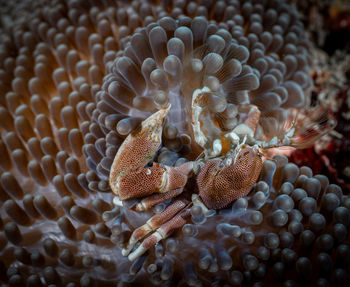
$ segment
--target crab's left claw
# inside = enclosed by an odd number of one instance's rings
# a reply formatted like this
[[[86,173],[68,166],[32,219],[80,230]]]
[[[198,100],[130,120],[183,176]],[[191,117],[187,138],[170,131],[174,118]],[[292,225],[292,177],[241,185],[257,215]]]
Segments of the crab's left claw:
[[[258,178],[262,167],[262,161],[257,146],[253,146],[253,147],[242,145],[234,154],[223,160],[219,159],[215,159],[209,160],[201,170],[197,178],[197,182],[199,190],[199,194],[206,206],[211,209],[217,209],[224,208],[235,200],[239,198],[247,195]]]

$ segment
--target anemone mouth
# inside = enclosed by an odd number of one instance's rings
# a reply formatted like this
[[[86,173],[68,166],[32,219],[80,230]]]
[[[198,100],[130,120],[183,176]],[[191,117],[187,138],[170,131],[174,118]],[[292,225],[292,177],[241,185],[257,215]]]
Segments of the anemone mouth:
[[[312,170],[287,163],[286,157],[278,156],[264,162],[259,180],[247,196],[236,201],[232,206],[219,211],[205,210],[196,205],[191,207],[189,223],[132,263],[120,254],[132,230],[143,224],[151,216],[164,210],[168,202],[160,204],[148,212],[135,212],[128,208],[138,204],[137,200],[126,201],[121,208],[112,196],[108,181],[112,160],[125,137],[148,116],[170,102],[173,109],[164,128],[163,146],[155,160],[169,166],[178,165],[198,155],[206,145],[195,147],[191,123],[191,103],[194,90],[209,88],[203,95],[198,123],[206,123],[205,139],[210,146],[220,135],[235,128],[245,130],[244,124],[252,104],[262,112],[259,123],[253,135],[257,140],[266,141],[285,132],[284,125],[291,109],[299,109],[308,105],[311,82],[308,71],[310,64],[309,45],[295,10],[282,1],[161,1],[103,1],[95,5],[92,1],[69,0],[68,1],[8,1],[0,4],[0,199],[0,283],[15,286],[26,284],[30,286],[55,285],[75,286],[112,285],[125,286],[184,285],[195,286],[215,284],[248,285],[284,281],[285,285],[308,284],[319,275],[323,278],[320,283],[343,284],[349,264],[349,198],[344,196],[338,186],[330,184],[325,176],[312,174]]]

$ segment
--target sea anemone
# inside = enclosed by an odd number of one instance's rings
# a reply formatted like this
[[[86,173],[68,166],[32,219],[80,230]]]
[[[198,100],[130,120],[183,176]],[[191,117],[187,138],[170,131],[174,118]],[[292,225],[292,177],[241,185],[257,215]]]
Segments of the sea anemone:
[[[347,230],[350,223],[350,200],[337,185],[329,184],[327,177],[313,174],[310,168],[289,163],[287,157],[278,155],[264,162],[259,179],[248,196],[239,199],[227,208],[206,213],[195,204],[190,210],[190,220],[179,230],[133,262],[122,256],[121,251],[133,230],[147,221],[153,214],[162,212],[168,202],[159,204],[150,212],[136,212],[129,209],[136,201],[124,202],[124,207],[114,206],[108,179],[113,158],[126,136],[136,129],[141,121],[164,106],[171,105],[163,135],[163,145],[153,160],[171,167],[202,156],[217,156],[216,143],[221,143],[219,154],[229,152],[230,147],[222,134],[230,134],[231,140],[268,147],[283,144],[303,146],[315,122],[303,110],[309,106],[312,81],[308,73],[312,63],[309,52],[310,46],[296,11],[283,1],[185,1],[104,1],[96,4],[91,1],[54,1],[24,1],[1,3],[0,50],[0,174],[0,282],[13,286],[40,286],[45,285],[86,286],[101,285],[136,286],[157,285],[204,286],[281,284],[287,286],[304,285],[316,282],[319,286],[347,284],[350,252]],[[193,95],[201,95],[197,105],[193,106]],[[194,108],[201,109],[198,114],[193,113]],[[184,193],[193,193],[189,186]]]

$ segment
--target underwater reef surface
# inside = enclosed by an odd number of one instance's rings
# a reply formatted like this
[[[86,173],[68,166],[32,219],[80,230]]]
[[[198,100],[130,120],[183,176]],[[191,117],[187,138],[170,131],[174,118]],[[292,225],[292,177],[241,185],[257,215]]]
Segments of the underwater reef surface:
[[[346,194],[350,194],[349,159],[349,120],[350,104],[349,100],[350,90],[350,71],[349,67],[350,59],[350,43],[348,37],[343,36],[350,32],[350,7],[348,1],[311,1],[311,5],[305,5],[307,2],[299,1],[291,1],[297,7],[308,34],[314,45],[313,51],[314,67],[311,73],[314,80],[314,88],[312,97],[313,101],[318,102],[325,106],[328,106],[337,122],[334,130],[324,137],[313,146],[305,149],[295,151],[292,157],[293,162],[299,164],[302,162],[309,162],[308,166],[312,168],[315,172],[327,175],[331,181],[340,185]]]
[[[81,1],[77,0],[55,1],[0,1],[0,284],[8,286],[349,286],[350,242],[348,230],[350,223],[350,69],[349,42],[344,35],[350,30],[349,9],[345,2],[297,1],[227,1]],[[187,223],[132,262],[121,253],[134,229],[165,209],[170,200],[147,211],[137,212],[132,209],[134,201],[126,201],[123,206],[116,205],[108,181],[113,159],[123,141],[146,118],[169,103],[172,105],[164,129],[161,149],[152,160],[167,166],[178,166],[187,161],[195,161],[204,150],[208,153],[219,139],[226,153],[222,134],[234,133],[233,149],[246,137],[248,145],[283,142],[291,128],[296,129],[289,142],[293,150],[281,148],[273,153],[266,153],[259,177],[249,193],[226,207],[208,213],[197,205],[191,206]],[[336,126],[321,138],[323,125],[306,113],[314,106],[323,108]],[[193,125],[192,96],[200,89],[205,96],[198,117],[199,131]],[[182,196],[188,199],[197,191],[195,176],[189,180]],[[251,117],[258,109],[259,119],[252,123]],[[298,116],[297,124],[290,122]]]

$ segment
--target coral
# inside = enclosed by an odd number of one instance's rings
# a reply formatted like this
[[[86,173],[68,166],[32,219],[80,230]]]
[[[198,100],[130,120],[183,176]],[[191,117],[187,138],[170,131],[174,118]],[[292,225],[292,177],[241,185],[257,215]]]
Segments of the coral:
[[[109,285],[128,286],[166,285],[195,286],[279,284],[284,281],[285,286],[319,284],[345,285],[349,282],[348,273],[350,253],[348,231],[350,220],[350,202],[337,185],[329,184],[327,177],[313,174],[310,168],[289,163],[286,157],[278,155],[263,163],[259,180],[248,195],[235,201],[232,206],[216,211],[204,210],[197,205],[190,206],[188,223],[132,263],[120,253],[133,230],[167,207],[168,202],[158,204],[149,212],[136,212],[130,209],[138,202],[133,200],[124,202],[124,207],[115,206],[108,180],[112,161],[127,135],[137,129],[140,122],[170,102],[171,108],[163,133],[163,145],[153,161],[170,166],[178,166],[205,153],[209,157],[228,152],[232,143],[241,142],[246,136],[247,144],[276,144],[286,141],[286,132],[297,130],[289,143],[299,145],[300,136],[305,133],[305,126],[291,126],[296,113],[309,105],[312,86],[309,70],[311,65],[310,46],[296,11],[285,3],[277,0],[259,1],[118,1],[51,1],[4,1],[0,3],[0,235],[0,283],[12,286],[79,286]],[[183,193],[189,195],[194,192],[194,178]],[[197,102],[192,102],[192,95],[198,95]],[[222,147],[217,152],[218,140]],[[194,118],[196,126],[190,125]]]

